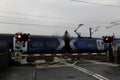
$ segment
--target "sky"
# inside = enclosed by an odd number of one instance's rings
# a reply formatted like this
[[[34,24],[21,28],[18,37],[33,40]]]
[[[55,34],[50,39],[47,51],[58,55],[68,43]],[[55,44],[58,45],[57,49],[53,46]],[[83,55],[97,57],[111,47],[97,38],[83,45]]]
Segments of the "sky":
[[[19,32],[34,34],[39,35],[56,35],[63,36],[63,35],[66,30],[69,32],[70,36],[77,36],[74,31],[78,26],[80,24],[84,24],[78,29],[78,33],[81,33],[81,36],[88,37],[89,37],[89,28],[93,28],[92,30],[93,34],[92,35],[93,37],[112,36],[114,32],[115,36],[115,37],[119,38],[120,36],[120,27],[119,23],[120,17],[120,0],[0,0],[0,33],[11,33],[13,34]],[[97,26],[100,26],[100,28],[98,28],[98,31],[95,31],[95,30]],[[108,27],[110,28],[105,28]]]

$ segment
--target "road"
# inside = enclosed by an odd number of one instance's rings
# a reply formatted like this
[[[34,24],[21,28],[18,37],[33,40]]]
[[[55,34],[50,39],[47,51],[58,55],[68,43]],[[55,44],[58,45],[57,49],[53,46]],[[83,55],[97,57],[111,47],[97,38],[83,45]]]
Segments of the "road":
[[[111,64],[110,66],[109,64],[95,61],[83,61],[77,62],[67,61],[61,60],[61,63],[49,64],[38,64],[36,67],[32,66],[31,67],[29,66],[13,67],[10,68],[5,74],[0,77],[0,80],[120,80],[120,67],[117,65]]]
[[[85,65],[77,64],[77,65],[86,69],[94,72],[107,78],[110,80],[120,80],[120,67],[119,67],[116,65],[117,66],[113,65],[104,64],[100,63],[101,64],[97,63],[99,64],[95,64]]]

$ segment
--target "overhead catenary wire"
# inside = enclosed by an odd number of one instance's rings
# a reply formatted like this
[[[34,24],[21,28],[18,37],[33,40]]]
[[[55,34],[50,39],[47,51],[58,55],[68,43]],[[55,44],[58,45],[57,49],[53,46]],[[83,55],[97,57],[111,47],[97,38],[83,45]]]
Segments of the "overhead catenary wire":
[[[120,8],[120,6],[116,5],[111,5],[98,3],[86,1],[80,0],[69,0],[72,1],[84,3],[96,5],[102,6],[113,7]]]
[[[54,17],[48,16],[34,15],[24,13],[14,12],[4,11],[0,11],[0,13],[4,13],[11,14],[20,15],[25,18],[22,18],[27,20],[28,19],[24,17],[28,17],[30,16],[36,18],[38,18],[42,20],[44,19],[53,20],[62,21],[66,21],[72,23],[77,22],[75,23],[82,22],[92,22],[90,23],[94,22],[92,23],[97,22],[102,22],[103,23],[105,21],[99,21],[85,20],[77,19],[69,18],[65,17],[67,18],[61,17]],[[32,18],[31,20],[33,20]],[[30,19],[31,18],[29,18],[29,19]]]
[[[29,19],[30,18],[12,17],[12,16],[0,16],[0,18],[2,18],[3,20],[6,20],[11,22],[5,22],[3,21],[3,22],[0,22],[0,23],[4,23],[4,24],[18,24],[18,25],[30,25],[29,23],[33,23],[33,24],[31,24],[32,27],[34,25],[34,26],[58,26],[58,25],[50,25],[49,24],[47,25],[46,24],[45,25],[44,24],[42,25],[40,23],[39,24],[36,24],[32,22],[31,21],[34,21],[37,22],[37,23],[41,21],[45,21],[45,20],[35,20],[35,19]],[[16,20],[12,20],[12,19],[22,20],[23,21],[24,20],[24,21],[29,21],[29,23],[17,23]],[[117,25],[109,25],[109,26],[106,26],[106,29],[113,27],[114,26],[120,25],[120,24],[117,24]],[[59,23],[59,21],[48,21],[44,23],[50,23],[50,22]],[[73,23],[70,23],[70,22],[62,22],[62,23],[69,23],[70,24],[76,25],[77,24],[77,22],[76,23],[73,22]],[[118,20],[111,22],[111,24],[116,22],[119,22],[120,20]],[[59,26],[60,27],[64,25]],[[12,23],[11,21],[13,21]],[[5,19],[4,18],[5,18]],[[29,20],[30,20],[30,21]],[[65,26],[64,27],[65,27]]]
[[[36,19],[24,18],[17,17],[5,16],[0,16],[0,18],[4,19],[5,20],[11,20],[9,21],[14,20],[22,20],[26,21],[35,22],[39,23],[39,22],[52,23],[62,23],[73,24],[77,24],[79,22],[75,22],[63,21],[55,21],[51,20],[53,21],[49,20],[42,20]]]
[[[22,24],[20,23],[20,25],[25,24],[26,25],[27,22],[27,26],[29,23],[32,23],[33,25],[35,24],[35,26],[41,25],[42,24],[44,25],[45,24],[46,25],[47,24],[47,25],[53,25],[54,24],[58,26],[58,25],[64,26],[65,27],[65,24],[66,26],[72,26],[74,29],[76,25],[79,24],[78,22],[69,22],[68,21],[66,22],[66,21],[52,21],[52,20],[48,20],[46,21],[46,20],[39,20],[39,19],[30,19],[30,18],[25,18],[25,17],[14,17],[14,16],[0,16],[1,20],[0,21],[3,21],[4,22],[4,19],[5,21],[10,21],[10,22],[12,21],[13,22],[13,25],[15,22],[22,22]],[[86,22],[82,22],[82,23],[86,23],[87,26],[87,23]],[[18,23],[19,26],[19,23]],[[5,23],[4,24],[5,24]],[[8,24],[8,23],[7,23]],[[10,24],[10,23],[9,23]],[[11,23],[12,24],[12,23]]]
[[[2,12],[2,13],[7,13],[8,14],[22,15],[23,16],[23,18],[19,17],[16,18],[16,17],[12,17],[10,16],[10,17],[8,17],[8,18],[13,18],[13,19],[21,19],[22,20],[23,19],[23,20],[31,20],[31,21],[43,21],[43,20],[34,20],[35,19],[25,18],[26,16],[39,17],[40,18],[40,17],[43,17],[43,18],[54,19],[54,20],[65,20],[65,21],[73,21],[73,23],[75,22],[77,24],[77,22],[82,22],[83,21],[83,22],[89,22],[85,20],[77,20],[77,19],[73,20],[72,19],[67,19],[67,18],[58,18],[58,17],[40,16],[40,15],[31,15],[31,14],[26,14],[26,13],[18,13],[18,12],[8,12],[8,11],[0,11],[0,12]],[[6,22],[6,23],[5,22],[0,22],[5,24],[16,24],[16,22],[12,22],[12,23],[9,22]],[[25,25],[30,25],[29,23],[17,23],[18,25],[24,25],[25,24]],[[35,25],[34,26],[38,26],[42,24],[33,24],[31,26]],[[78,1],[78,0],[71,0],[71,1]],[[51,26],[51,25],[47,25],[47,26]],[[45,27],[46,25],[43,24]],[[51,22],[52,20],[48,22]],[[2,17],[1,15],[0,17]],[[5,17],[4,15],[3,17]],[[71,24],[73,24],[70,22]],[[120,7],[120,6],[119,7]],[[7,18],[7,17],[6,17]],[[59,21],[58,21],[59,22]],[[66,22],[65,22],[66,23]],[[59,26],[60,27],[60,26]],[[65,26],[64,27],[65,27]]]
[[[58,22],[53,22],[55,23],[51,22],[53,23],[49,22],[32,22],[35,20],[31,21],[27,20],[28,21],[24,20],[26,21],[22,20],[21,21],[21,17],[20,20],[14,20],[6,18],[7,19],[2,18],[4,19],[0,20],[0,24],[10,24],[17,25],[21,25],[25,27],[26,27],[26,25],[38,27],[40,28],[41,27],[54,28],[74,28],[76,24],[74,23],[69,24],[71,23],[68,24],[70,25],[67,25],[68,23],[67,24],[63,23],[58,24]],[[15,19],[17,19],[16,17]],[[38,19],[38,21],[39,21],[39,20]]]
[[[113,26],[117,26],[120,25],[120,23],[116,23],[108,26],[106,26],[106,29],[109,29],[115,27]]]
[[[1,20],[0,21],[3,20],[11,21],[15,21],[15,23],[17,19],[17,21],[22,20],[22,22],[25,21],[26,23],[26,21],[30,23],[37,23],[41,24],[39,23],[51,24],[55,24],[62,25],[60,24],[67,25],[65,24],[72,25],[76,25],[80,23],[87,23],[87,21],[81,22],[83,21],[76,22],[72,21],[74,22],[64,21],[60,21],[48,20],[44,20],[34,19],[22,17],[18,17],[8,16],[0,16]],[[94,24],[94,21],[90,22],[92,23],[93,22]],[[99,21],[98,20],[98,22],[99,22]]]
[[[57,27],[62,28],[69,28],[67,27],[71,28],[75,28],[75,26],[71,26],[59,25],[55,25],[47,24],[43,24],[37,23],[39,24],[28,22],[30,23],[26,22],[28,23],[24,22],[19,22],[12,20],[6,19],[4,19],[8,21],[7,22],[5,21],[0,21],[0,23],[4,24],[8,24],[19,25],[26,25],[33,26],[42,27],[46,27],[51,28],[49,27],[53,28]],[[117,26],[115,25],[110,25],[105,28],[107,29],[114,27],[112,26]],[[10,17],[11,18],[15,19],[13,18],[18,19],[23,19],[25,18],[21,18]],[[5,18],[3,17],[7,18],[9,17],[2,16],[0,16],[1,17],[2,17]],[[98,25],[97,27],[99,27]],[[95,26],[94,28],[96,28]],[[28,18],[28,20],[29,20],[29,19]],[[117,21],[118,21],[118,20],[117,19]]]
[[[32,15],[32,14],[26,14],[26,13],[18,13],[18,12],[8,12],[8,11],[0,11],[0,13],[14,14],[14,15],[22,15],[22,16],[32,16],[32,17],[37,17],[38,18],[39,17],[39,18],[53,19],[53,20],[69,20],[69,21],[82,21],[82,20],[78,20],[78,19],[63,18],[63,17],[62,18],[61,17],[50,17],[50,16]],[[84,20],[83,21],[84,21]]]
[[[25,16],[32,16],[32,17],[38,17],[41,18],[42,17],[42,18],[47,18],[47,19],[54,19],[54,20],[65,20],[65,21],[73,21],[69,23],[74,23],[74,22],[76,23],[81,21],[81,22],[88,22],[87,20],[79,20],[79,19],[68,19],[68,18],[62,18],[62,17],[50,17],[50,16],[31,15],[33,14],[19,13],[19,12],[0,11],[0,13],[15,14],[15,15],[22,15],[24,18],[23,18],[24,20],[31,20],[31,21],[40,21],[40,20],[33,20],[33,19],[30,19],[30,18],[28,19],[28,18],[25,18]],[[96,5],[105,5],[108,6],[108,5],[104,4],[95,3],[95,2],[88,2],[88,1],[83,1],[83,0],[71,0],[71,1],[76,1],[76,2],[84,2],[84,3],[96,4]],[[109,5],[109,6],[116,6],[116,5]],[[94,22],[94,21],[90,21],[90,22]],[[118,7],[120,7],[119,5]],[[0,17],[1,17],[1,16]],[[12,17],[11,17],[12,18]],[[17,19],[17,18],[16,19]],[[19,18],[20,19],[20,18]],[[41,20],[42,21],[42,20]],[[52,20],[51,20],[52,21]],[[99,22],[99,21],[98,21]],[[67,23],[67,22],[66,23]]]
[[[63,26],[57,25],[47,25],[41,24],[43,25],[39,24],[35,24],[27,23],[13,22],[4,22],[0,21],[0,23],[4,24],[8,24],[21,25],[27,25],[32,26],[45,27],[50,27],[50,28],[52,27],[56,28],[57,27],[62,28],[66,28],[67,26]],[[72,26],[68,26],[69,28],[70,27]]]
[[[110,23],[112,25],[107,26],[106,29],[114,28],[112,27],[115,26],[119,26],[120,24],[120,20],[116,20]]]

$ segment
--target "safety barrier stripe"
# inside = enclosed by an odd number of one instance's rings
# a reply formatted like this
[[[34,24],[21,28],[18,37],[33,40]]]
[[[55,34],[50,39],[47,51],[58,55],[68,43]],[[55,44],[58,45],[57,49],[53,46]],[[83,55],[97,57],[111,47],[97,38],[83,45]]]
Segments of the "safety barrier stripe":
[[[52,53],[54,54],[47,54],[43,53],[41,54],[24,54],[21,56],[74,56],[72,55],[76,56],[74,55],[78,56],[82,56],[86,55],[90,56],[95,55],[105,55],[107,53],[77,53],[71,54],[71,53],[59,54],[61,53],[57,54]]]

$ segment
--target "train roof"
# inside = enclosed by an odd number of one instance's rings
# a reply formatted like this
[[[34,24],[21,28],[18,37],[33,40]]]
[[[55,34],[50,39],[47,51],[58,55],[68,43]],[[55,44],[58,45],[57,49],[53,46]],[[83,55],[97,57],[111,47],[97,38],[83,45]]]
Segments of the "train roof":
[[[0,33],[0,36],[14,36],[14,34],[8,34]]]
[[[55,37],[59,38],[62,38],[64,36],[60,36],[50,35],[52,36],[48,35],[29,35],[32,37],[37,37],[50,38],[57,38]],[[81,39],[101,39],[103,38],[99,38],[91,37],[93,38],[87,37],[78,37]],[[0,36],[14,36],[16,34],[10,34],[0,33]],[[120,38],[115,38],[116,40],[120,40]],[[72,38],[79,38],[77,37],[69,37]]]

